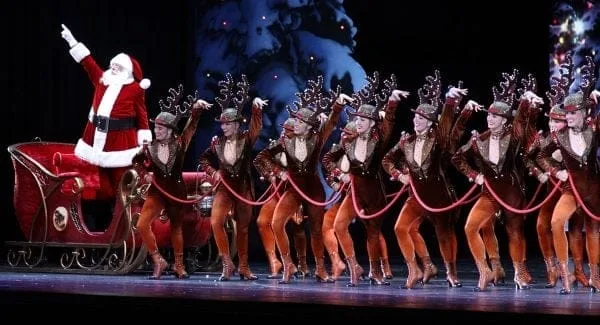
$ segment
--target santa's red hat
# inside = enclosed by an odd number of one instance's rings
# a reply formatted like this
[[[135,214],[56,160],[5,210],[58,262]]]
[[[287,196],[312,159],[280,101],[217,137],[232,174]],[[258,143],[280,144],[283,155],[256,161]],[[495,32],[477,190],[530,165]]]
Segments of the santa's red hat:
[[[138,61],[134,58],[124,53],[120,53],[114,57],[110,62],[111,64],[115,63],[121,65],[125,69],[130,72],[131,72],[135,80],[139,82],[140,87],[143,89],[147,89],[150,87],[151,83],[149,79],[143,77],[142,69]]]

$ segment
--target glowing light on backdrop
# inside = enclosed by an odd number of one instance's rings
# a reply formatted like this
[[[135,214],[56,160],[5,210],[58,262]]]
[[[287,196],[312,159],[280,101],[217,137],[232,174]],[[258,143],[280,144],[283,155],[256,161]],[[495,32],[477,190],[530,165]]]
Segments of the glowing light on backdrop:
[[[597,1],[556,1],[553,8],[553,17],[550,26],[550,33],[553,44],[552,52],[549,59],[550,73],[552,77],[558,75],[558,67],[564,61],[566,53],[570,51],[573,53],[573,61],[575,66],[580,66],[584,57],[588,55],[593,56],[596,62],[600,59],[598,55],[600,50],[600,3]],[[577,88],[579,84],[579,75],[576,73],[576,79],[571,88],[572,91]]]

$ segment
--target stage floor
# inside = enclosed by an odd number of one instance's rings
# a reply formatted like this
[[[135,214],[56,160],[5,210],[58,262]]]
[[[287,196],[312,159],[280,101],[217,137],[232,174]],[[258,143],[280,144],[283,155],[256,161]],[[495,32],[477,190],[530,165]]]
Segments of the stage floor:
[[[542,320],[546,318],[577,317],[589,317],[600,316],[600,294],[591,293],[589,288],[577,287],[571,295],[559,295],[560,281],[556,288],[546,289],[544,267],[542,261],[535,260],[528,263],[536,281],[531,290],[517,290],[512,283],[513,269],[506,261],[507,280],[505,286],[490,286],[486,292],[473,292],[478,276],[474,265],[470,260],[459,261],[459,276],[463,282],[463,288],[447,288],[443,263],[434,260],[440,269],[440,275],[428,284],[409,290],[401,288],[406,279],[406,268],[395,261],[394,276],[390,286],[374,286],[363,280],[358,287],[347,287],[348,276],[343,276],[338,282],[329,284],[317,283],[314,278],[295,279],[289,284],[279,284],[277,279],[266,279],[267,266],[263,264],[252,264],[253,270],[260,278],[256,281],[242,281],[235,277],[226,282],[218,282],[219,273],[193,273],[188,280],[176,280],[172,274],[167,274],[160,280],[149,280],[146,272],[137,272],[122,276],[27,272],[3,268],[0,272],[0,302],[5,306],[34,306],[38,305],[75,306],[79,310],[117,310],[128,311],[134,310],[223,315],[244,319],[268,317],[274,319],[289,317],[305,319],[339,319],[372,320],[411,314],[423,320],[441,320],[452,323],[462,320],[474,320],[488,322],[510,319]]]

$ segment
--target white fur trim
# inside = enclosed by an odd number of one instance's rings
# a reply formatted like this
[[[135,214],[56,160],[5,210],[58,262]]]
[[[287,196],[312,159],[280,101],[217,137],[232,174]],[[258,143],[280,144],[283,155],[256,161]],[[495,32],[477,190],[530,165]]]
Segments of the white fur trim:
[[[122,84],[110,84],[107,88],[103,96],[97,109],[97,115],[109,117],[113,108],[115,102],[122,88]]]
[[[68,51],[70,54],[77,63],[79,63],[86,57],[91,54],[88,48],[82,43],[78,43]]]
[[[117,97],[123,85],[117,84],[114,85],[110,85],[106,90],[102,98],[97,111],[97,115],[100,116],[110,117],[111,112]],[[95,152],[103,152],[106,141],[107,133],[99,131],[97,128],[94,133],[93,148]]]
[[[133,72],[133,66],[132,62],[130,58],[127,54],[122,53],[118,53],[115,57],[111,59],[110,64],[114,64],[113,63],[121,65],[124,69],[130,72]]]
[[[141,129],[137,131],[137,137],[138,145],[141,146],[143,145],[145,141],[149,143],[152,142],[152,132],[148,129]]]
[[[137,147],[125,150],[106,152],[97,150],[87,144],[82,140],[80,138],[75,148],[75,154],[80,158],[94,165],[107,168],[126,167],[131,165],[133,157],[140,151],[141,147]]]
[[[143,79],[139,82],[139,84],[140,88],[144,89],[148,89],[150,87],[151,83],[149,79],[145,78]]]

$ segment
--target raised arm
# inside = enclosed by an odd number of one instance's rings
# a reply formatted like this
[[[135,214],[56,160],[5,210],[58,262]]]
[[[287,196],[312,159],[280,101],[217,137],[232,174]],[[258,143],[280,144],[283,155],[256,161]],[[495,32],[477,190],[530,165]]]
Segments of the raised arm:
[[[77,41],[70,30],[63,24],[61,24],[62,29],[61,34],[62,38],[67,42],[70,48],[69,53],[77,63],[81,63],[86,71],[91,82],[95,85],[99,83],[101,76],[102,78],[103,71],[92,57],[90,51],[84,44]]]
[[[253,147],[257,140],[259,136],[262,129],[262,108],[268,104],[268,100],[263,100],[257,97],[253,100],[251,117],[250,121],[249,130],[249,138],[251,147]]]
[[[383,142],[383,148],[387,148],[393,129],[395,122],[395,118],[397,107],[402,98],[406,98],[409,94],[409,92],[395,89],[397,90],[393,90],[387,103],[385,110],[385,115],[381,124],[381,131]]]
[[[449,151],[453,154],[457,151],[460,146],[460,143],[466,129],[466,125],[472,115],[473,111],[477,112],[483,108],[483,106],[472,100],[469,100],[462,110],[459,116],[456,120],[454,124],[451,132],[450,139]]]
[[[185,152],[188,148],[194,134],[196,133],[197,125],[202,114],[202,110],[207,110],[213,105],[203,100],[197,100],[192,107],[191,114],[187,121],[182,133],[181,137],[182,145]]]
[[[447,152],[452,150],[452,143],[453,137],[452,133],[453,127],[456,117],[457,108],[463,97],[468,94],[468,90],[454,87],[453,87],[447,92],[445,101],[437,128],[437,134],[439,140],[440,138],[441,149]]]

